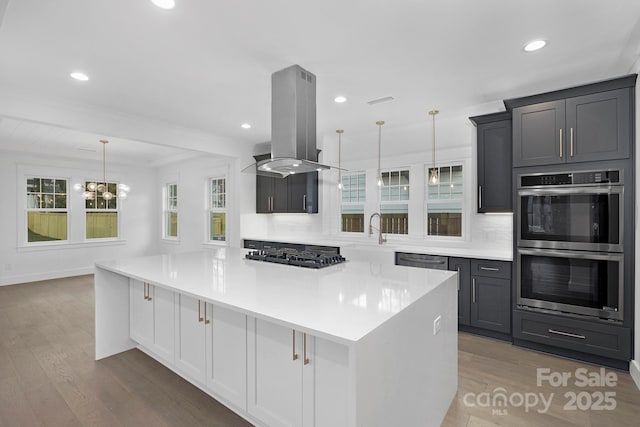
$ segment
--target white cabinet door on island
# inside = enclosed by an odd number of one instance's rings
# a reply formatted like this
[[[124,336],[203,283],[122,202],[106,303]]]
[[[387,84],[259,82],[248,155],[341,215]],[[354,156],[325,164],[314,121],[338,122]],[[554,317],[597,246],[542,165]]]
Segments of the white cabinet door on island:
[[[193,253],[152,256],[99,263],[95,269],[96,360],[137,347],[156,359],[255,425],[265,427],[385,427],[392,425],[411,427],[438,427],[443,420],[457,389],[457,280],[455,272],[353,261],[317,270],[246,260],[242,249],[227,248]]]
[[[154,286],[140,280],[130,279],[130,334],[131,338],[166,361],[173,362],[174,358],[174,292]]]

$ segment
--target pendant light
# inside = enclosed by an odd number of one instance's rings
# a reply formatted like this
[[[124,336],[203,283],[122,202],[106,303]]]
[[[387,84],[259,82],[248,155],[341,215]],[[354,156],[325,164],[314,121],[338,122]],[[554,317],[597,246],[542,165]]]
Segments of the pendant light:
[[[386,123],[383,121],[377,121],[376,124],[379,128],[378,149],[378,161],[377,178],[378,176],[377,184],[380,188],[382,185],[381,164],[381,132],[382,126]]]
[[[433,149],[432,153],[433,165],[430,176],[429,181],[430,184],[437,184],[439,180],[438,171],[436,167],[436,141],[435,120],[435,116],[440,112],[437,110],[431,110],[428,114],[432,116],[433,122]]]
[[[338,189],[342,191],[343,185],[342,186],[341,167],[341,137],[344,132],[344,130],[343,129],[339,129],[335,131],[338,133],[339,140],[338,143],[339,147],[338,148],[338,159],[339,163],[338,164],[338,171],[339,175],[338,180]]]
[[[115,194],[109,191],[106,175],[106,144],[108,144],[108,140],[99,140],[103,147],[103,157],[102,161],[103,171],[103,178],[102,182],[90,182],[85,186],[81,184],[75,184],[74,187],[77,190],[82,191],[82,197],[86,200],[96,200],[100,197],[106,201],[111,200],[115,197],[125,199],[129,190],[128,186],[124,184],[119,184]]]

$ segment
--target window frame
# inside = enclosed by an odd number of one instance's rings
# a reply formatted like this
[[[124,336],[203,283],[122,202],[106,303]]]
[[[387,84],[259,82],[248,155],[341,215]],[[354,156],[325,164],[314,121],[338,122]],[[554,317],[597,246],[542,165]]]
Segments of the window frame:
[[[180,237],[179,214],[179,203],[178,181],[172,181],[164,184],[162,194],[163,198],[162,223],[162,239],[170,241],[179,241]],[[170,214],[176,214],[176,235],[172,236],[168,234],[169,218]],[[170,187],[175,185],[175,204],[171,207],[170,200]]]
[[[406,205],[407,217],[406,233],[392,233],[387,231],[383,231],[383,234],[399,237],[402,236],[410,237],[410,227],[411,219],[410,215],[412,176],[410,166],[397,166],[399,167],[387,168],[380,171],[380,176],[376,177],[376,181],[380,178],[381,185],[378,186],[379,207],[381,217],[379,225],[382,229],[383,206],[400,205]],[[397,171],[399,179],[397,184],[398,190],[398,200],[383,200],[383,194],[385,187],[389,187],[390,199],[391,197],[391,189],[397,185],[391,183],[391,175],[389,175],[389,185],[384,185],[384,174],[390,174]],[[400,186],[401,188],[400,177],[402,176],[402,172],[407,172],[407,176],[408,182],[406,191],[407,193],[407,199],[401,199]]]
[[[83,199],[84,215],[84,242],[110,241],[121,240],[121,213],[120,208],[122,199],[118,199],[117,194],[120,183],[116,181],[107,181],[107,188],[111,186],[115,187],[113,194],[116,202],[116,208],[101,208],[97,207],[91,208],[86,208],[87,200]],[[116,236],[112,237],[101,237],[91,238],[87,237],[87,223],[88,213],[103,213],[106,212],[112,212],[116,213]],[[84,179],[85,186],[90,182],[94,182],[100,184],[102,180],[92,180]]]
[[[41,174],[27,173],[23,175],[22,185],[22,192],[18,193],[22,195],[23,201],[23,212],[24,224],[21,226],[23,234],[22,245],[25,247],[32,247],[56,245],[67,244],[70,242],[70,227],[71,217],[69,185],[70,179],[66,177],[55,176],[51,174]],[[66,215],[66,238],[57,240],[29,241],[29,212],[64,212]],[[52,194],[54,197],[54,207],[55,205],[55,180],[65,181],[65,192],[64,194],[66,199],[65,208],[35,208],[29,207],[29,194]],[[54,180],[54,193],[32,192],[28,191],[28,179]]]
[[[367,173],[364,169],[360,171],[352,171],[342,174],[342,187],[339,191],[339,232],[348,235],[360,235],[364,234],[366,230],[365,224],[365,214],[367,198]],[[343,218],[342,220],[343,211],[342,210],[343,206],[362,206],[363,224],[363,231],[343,231]],[[360,197],[358,194],[356,201],[343,201],[343,195],[345,191],[347,191],[344,185],[344,178],[347,177],[359,176],[360,175],[364,175],[364,181],[362,189],[364,192],[364,199],[359,201]],[[358,193],[361,189],[359,185],[356,189]],[[348,191],[352,191],[350,187]]]
[[[207,233],[206,240],[207,244],[222,245],[227,245],[229,228],[228,224],[229,216],[229,180],[227,175],[217,175],[216,176],[212,176],[207,179],[208,184],[207,189],[207,198],[206,233]],[[224,213],[225,215],[223,239],[212,239],[212,222],[214,213]],[[213,198],[214,194],[214,181],[219,182],[217,181],[224,180],[224,192],[220,193],[216,192],[216,195],[224,194],[224,207],[214,207],[214,202]]]
[[[465,194],[467,190],[465,170],[469,169],[467,163],[462,160],[453,160],[437,164],[438,174],[439,179],[438,186],[441,186],[441,168],[447,168],[460,167],[461,171],[460,186],[461,190],[459,198],[439,199],[429,199],[429,190],[430,186],[429,181],[430,175],[430,171],[433,167],[433,164],[426,164],[424,168],[424,205],[423,212],[424,238],[428,240],[467,241],[467,213],[468,209]],[[453,200],[457,200],[460,204],[460,236],[442,235],[433,235],[429,234],[429,226],[428,222],[429,208],[429,204],[442,204],[449,203]],[[452,183],[450,178],[449,183]]]

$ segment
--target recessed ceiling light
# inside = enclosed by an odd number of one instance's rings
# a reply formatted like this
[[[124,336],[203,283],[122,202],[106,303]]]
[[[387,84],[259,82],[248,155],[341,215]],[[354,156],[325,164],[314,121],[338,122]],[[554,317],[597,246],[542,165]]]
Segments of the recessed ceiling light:
[[[84,74],[86,73],[78,72],[72,72],[69,76],[76,80],[81,81],[88,81],[89,79],[88,75]]]
[[[173,9],[175,6],[175,1],[173,0],[151,0],[153,4],[160,8],[165,9]]]
[[[339,103],[343,103],[347,101],[347,98],[343,96],[337,96],[334,98],[334,102]]]
[[[547,42],[544,40],[534,40],[525,45],[524,50],[527,52],[532,52],[541,49],[546,46]]]
[[[251,127],[252,126],[248,123],[244,123],[240,126],[244,129],[250,129]]]

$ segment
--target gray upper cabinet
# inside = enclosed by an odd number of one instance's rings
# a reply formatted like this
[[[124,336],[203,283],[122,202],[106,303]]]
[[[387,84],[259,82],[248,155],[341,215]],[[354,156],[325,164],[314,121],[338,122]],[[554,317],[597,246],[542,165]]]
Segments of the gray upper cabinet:
[[[498,212],[512,212],[511,193],[512,149],[512,123],[510,111],[480,116],[470,117],[470,119],[477,127],[477,203],[476,207],[478,213]]]
[[[635,80],[633,76],[531,97],[505,101],[507,107],[512,106],[513,126],[513,167],[561,164],[565,163],[622,159],[629,158],[632,138],[631,131],[633,108],[632,102]]]

